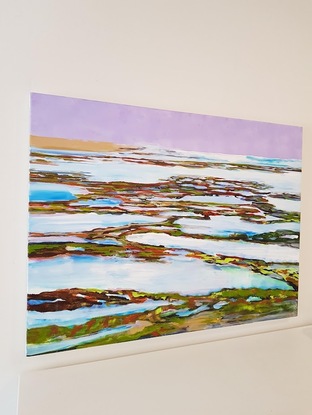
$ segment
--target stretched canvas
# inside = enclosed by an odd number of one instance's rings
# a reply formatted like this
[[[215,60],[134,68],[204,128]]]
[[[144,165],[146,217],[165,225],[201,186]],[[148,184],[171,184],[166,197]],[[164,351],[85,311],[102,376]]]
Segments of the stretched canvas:
[[[134,340],[294,316],[297,310],[300,214],[301,128],[267,123],[153,109],[33,93],[31,99],[28,306],[27,331],[27,355],[33,355]]]

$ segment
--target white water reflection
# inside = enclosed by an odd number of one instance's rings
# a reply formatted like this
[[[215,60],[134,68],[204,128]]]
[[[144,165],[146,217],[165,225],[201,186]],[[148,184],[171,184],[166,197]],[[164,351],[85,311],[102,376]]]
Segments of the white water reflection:
[[[301,205],[300,201],[294,200],[290,200],[273,197],[267,197],[268,202],[273,205],[274,205],[276,209],[291,212],[300,212],[300,205]]]
[[[210,203],[215,203],[223,205],[226,204],[235,204],[242,205],[251,204],[251,202],[248,202],[243,199],[239,197],[231,196],[198,196],[193,195],[189,196],[185,196],[180,200],[183,201],[187,201],[201,203],[209,204]]]
[[[30,215],[29,224],[29,231],[33,233],[78,232],[92,230],[99,227],[104,228],[114,226],[122,226],[132,224],[141,224],[158,223],[166,220],[165,218],[131,214],[98,214],[94,212],[82,213],[68,214],[64,213],[46,214],[34,214]]]
[[[300,172],[289,171],[282,173],[277,173],[269,171],[246,169],[242,169],[228,170],[224,168],[209,167],[195,168],[177,165],[167,166],[152,164],[145,164],[127,161],[120,158],[112,158],[113,154],[109,154],[107,159],[97,158],[77,160],[63,160],[53,159],[53,164],[32,164],[30,168],[34,171],[62,173],[72,173],[84,175],[87,180],[92,181],[108,182],[113,181],[122,181],[134,183],[157,183],[162,180],[168,180],[171,176],[214,177],[245,182],[252,181],[264,184],[268,186],[274,191],[280,193],[284,192],[297,193],[300,187]],[[291,163],[291,161],[285,160],[280,160],[284,164]],[[159,160],[159,151],[153,157]],[[228,155],[220,155],[227,159]]]
[[[295,263],[299,261],[299,249],[276,245],[270,245],[241,241],[230,241],[208,240],[194,239],[189,237],[177,236],[172,236],[160,233],[146,233],[144,234],[135,234],[127,236],[127,239],[132,242],[136,242],[149,245],[158,246],[163,246],[169,248],[173,248],[194,250],[213,255],[219,254],[227,256],[237,256],[242,258],[263,260],[267,262],[284,262]]]
[[[77,288],[120,289],[134,289],[140,291],[155,293],[164,292],[178,292],[182,294],[198,294],[209,293],[227,288],[248,288],[253,287],[267,289],[271,288],[290,289],[285,282],[255,273],[247,269],[231,265],[219,265],[209,264],[195,258],[186,257],[182,255],[165,258],[163,262],[155,262],[139,261],[129,258],[95,257],[86,255],[65,257],[56,257],[39,261],[31,260],[29,266],[29,281],[28,292],[37,293],[59,289],[79,287]]]
[[[267,224],[255,223],[242,220],[239,216],[229,216],[221,215],[219,216],[212,216],[208,220],[202,219],[184,218],[178,219],[175,223],[181,226],[184,233],[193,234],[198,234],[216,236],[228,236],[235,233],[243,233],[249,236],[269,232],[273,232],[279,230],[286,230],[299,232],[300,228],[300,223],[292,222],[287,223],[283,222],[269,223]]]
[[[301,160],[297,159],[291,159],[269,158],[258,156],[239,155],[219,153],[212,153],[193,151],[188,150],[170,149],[161,148],[157,146],[146,146],[134,148],[130,151],[129,150],[120,148],[119,152],[109,151],[111,152],[104,151],[100,152],[72,150],[64,150],[44,149],[33,147],[32,149],[37,153],[39,153],[46,157],[57,155],[61,156],[65,155],[80,158],[88,157],[94,159],[103,159],[106,157],[114,157],[117,159],[125,157],[130,157],[136,159],[143,159],[169,161],[176,162],[177,160],[187,161],[191,160],[217,163],[248,164],[246,165],[268,166],[286,168],[301,168]],[[56,159],[50,157],[50,161],[52,162]],[[36,161],[36,156],[32,158]]]
[[[28,313],[27,322],[29,328],[42,327],[50,325],[67,326],[71,326],[83,324],[93,318],[109,316],[126,315],[136,313],[141,313],[145,311],[153,310],[160,306],[164,306],[170,304],[168,301],[158,301],[148,300],[143,303],[132,303],[125,305],[119,305],[115,304],[111,305],[107,305],[104,303],[98,306],[80,308],[73,310],[68,310],[48,312],[40,313],[42,312],[30,311]]]

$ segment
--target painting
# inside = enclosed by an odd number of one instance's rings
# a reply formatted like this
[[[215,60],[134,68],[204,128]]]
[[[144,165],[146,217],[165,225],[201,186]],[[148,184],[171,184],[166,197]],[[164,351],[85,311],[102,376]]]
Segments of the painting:
[[[27,356],[131,341],[269,320],[297,316],[299,261],[301,153],[302,131],[300,127],[147,108],[42,94],[31,93],[31,106],[28,270],[27,321]]]

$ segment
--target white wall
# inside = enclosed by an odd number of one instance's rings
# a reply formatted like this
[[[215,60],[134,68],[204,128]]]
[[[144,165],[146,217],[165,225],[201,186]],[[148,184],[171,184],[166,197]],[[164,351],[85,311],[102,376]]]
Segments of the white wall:
[[[207,342],[199,346],[190,346],[183,351],[183,359],[187,359],[185,378],[162,378],[163,386],[178,390],[188,376],[193,374],[190,368],[200,366],[211,350],[210,340],[246,334],[312,324],[311,280],[309,270],[309,238],[312,228],[308,215],[311,210],[310,182],[312,167],[309,158],[312,152],[312,85],[311,81],[312,65],[311,52],[312,28],[311,24],[312,4],[309,0],[21,0],[0,0],[0,57],[1,93],[0,97],[2,158],[0,166],[1,174],[1,195],[0,216],[2,235],[0,240],[1,278],[0,408],[3,415],[16,414],[18,375],[37,369],[51,368],[143,351],[197,342]],[[26,245],[27,237],[27,187],[29,116],[29,95],[31,91],[151,107],[303,126],[304,128],[301,280],[300,285],[300,311],[299,318],[224,329],[211,332],[150,341],[142,341],[129,345],[119,345],[115,348],[103,347],[29,358],[25,359],[25,315],[27,271]],[[108,378],[122,372],[125,363],[132,382],[139,382],[136,368],[142,361],[142,355],[113,359],[107,367]],[[166,354],[155,351],[143,359],[145,364],[155,368],[159,361],[164,369],[166,362],[174,366],[181,364],[181,352]],[[156,389],[155,374],[146,371],[146,382]],[[198,413],[207,413],[203,401],[196,406]],[[177,413],[185,413],[183,404],[177,400]],[[201,373],[198,382],[207,382],[205,374]],[[127,413],[142,413],[135,406]],[[231,353],[231,344],[229,340],[224,347]],[[220,390],[220,399],[224,399],[224,390]],[[243,358],[239,346],[236,351]]]

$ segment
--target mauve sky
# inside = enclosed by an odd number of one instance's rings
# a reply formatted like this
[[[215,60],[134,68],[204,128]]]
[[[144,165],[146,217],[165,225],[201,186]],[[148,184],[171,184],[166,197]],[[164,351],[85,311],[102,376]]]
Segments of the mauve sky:
[[[236,119],[147,108],[42,94],[31,93],[31,134],[39,136],[98,141],[108,141],[120,144],[139,145],[156,145],[161,147],[204,152],[261,156],[272,158],[288,158],[301,159],[302,127],[299,127]]]

